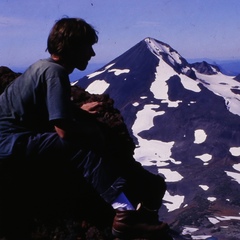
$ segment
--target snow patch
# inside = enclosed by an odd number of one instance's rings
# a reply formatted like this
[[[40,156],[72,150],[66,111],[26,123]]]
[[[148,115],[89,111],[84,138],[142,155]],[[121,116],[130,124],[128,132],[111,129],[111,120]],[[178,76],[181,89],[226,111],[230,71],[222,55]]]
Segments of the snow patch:
[[[156,68],[155,76],[155,80],[150,87],[150,90],[153,94],[155,98],[155,99],[164,100],[161,102],[168,103],[168,107],[176,107],[183,101],[171,101],[168,96],[168,86],[167,82],[170,78],[172,75],[172,69],[168,64],[163,61],[159,61],[159,65]]]
[[[229,176],[232,177],[234,181],[238,182],[240,185],[240,173],[233,172],[227,171],[224,172]]]
[[[217,217],[217,219],[219,219],[221,221],[237,220],[240,220],[240,216],[223,216],[221,217]]]
[[[240,172],[240,163],[236,164],[234,164],[233,167],[234,169]]]
[[[188,90],[190,90],[194,92],[200,92],[201,90],[199,86],[198,85],[200,84],[187,76],[182,74],[180,74],[180,76],[181,82],[184,88]]]
[[[158,105],[151,104],[145,105],[143,109],[136,114],[137,121],[136,119],[135,123],[132,128],[134,135],[136,135],[140,132],[144,130],[149,129],[154,126],[153,122],[153,118],[160,115],[162,115],[165,113],[162,111],[160,112],[154,111],[160,107]]]
[[[220,222],[218,219],[211,217],[208,218],[208,219],[212,224],[216,224]]]
[[[200,129],[196,130],[195,130],[194,134],[195,138],[194,143],[196,144],[200,144],[204,142],[206,140],[207,136],[204,130]]]
[[[136,119],[132,127],[133,134],[137,139],[139,144],[136,148],[134,154],[135,159],[143,164],[143,165],[148,166],[153,165],[153,161],[155,161],[155,164],[159,166],[165,166],[167,161],[171,160],[170,155],[171,157],[171,149],[175,142],[164,142],[156,140],[149,140],[139,137],[139,133],[145,130],[148,130],[155,125],[153,125],[153,121],[154,117],[165,113],[163,111],[159,112],[155,110],[160,106],[152,104],[149,104],[145,105],[143,109],[136,113]]]
[[[107,72],[114,72],[115,75],[118,76],[121,74],[125,73],[129,73],[131,71],[128,69],[112,69]]]
[[[198,229],[199,228],[189,227],[184,227],[183,231],[182,232],[183,235],[187,235],[197,231]]]
[[[86,91],[90,92],[88,93],[97,94],[102,94],[106,91],[110,84],[108,83],[104,80],[96,80],[90,84],[86,89]]]
[[[212,155],[208,154],[201,154],[203,155],[195,156],[195,157],[200,159],[201,160],[206,163],[207,162],[211,160],[212,159]]]
[[[136,103],[131,104],[135,107],[139,106],[139,103],[138,102],[134,102]]]
[[[168,55],[169,61],[171,61],[175,66],[175,62],[179,64],[183,64],[182,63],[180,55],[169,46],[164,44],[162,44],[151,38],[146,38],[145,41],[146,42],[148,47],[152,53],[158,57],[162,56],[159,54],[162,53],[166,53]]]
[[[204,190],[206,191],[210,188],[206,185],[199,185],[199,187],[200,187]]]
[[[214,197],[208,197],[207,199],[211,202],[216,201],[216,198]]]
[[[213,224],[217,224],[223,221],[238,220],[240,220],[240,216],[216,216],[214,217],[208,217],[208,220]],[[226,226],[224,227],[226,228],[228,227]],[[223,227],[225,226],[221,226]]]
[[[233,148],[229,148],[231,149],[229,150],[232,155],[235,156],[240,156],[240,147],[231,147]]]
[[[170,212],[180,208],[180,207],[184,201],[184,196],[176,195],[170,195],[170,194],[167,190],[166,192],[163,199],[163,205],[165,205],[169,211]]]
[[[172,101],[169,99],[168,92],[168,86],[167,82],[173,75],[173,70],[171,66],[170,66],[165,62],[161,60],[160,59],[158,66],[156,67],[155,78],[155,79],[150,87],[150,91],[154,94],[155,99],[158,99],[163,101],[161,102],[168,103],[168,107],[178,107],[179,103],[183,102],[179,100],[177,101]],[[184,88],[195,92],[200,92],[201,90],[198,85],[199,83],[182,74],[180,74],[180,79]],[[176,75],[178,75],[177,72]]]
[[[138,137],[138,140],[139,144],[135,150],[134,154],[134,158],[138,161],[142,163],[142,165],[149,166],[153,165],[153,161],[156,161],[155,165],[160,166],[165,166],[165,162],[169,161],[171,154],[171,148],[173,147],[174,143],[175,142],[165,142],[154,140],[148,140]]]
[[[165,177],[165,181],[168,182],[178,182],[183,179],[183,176],[177,172],[175,171],[169,170],[171,169],[165,169],[162,168],[158,169],[158,171],[159,173],[164,175]]]
[[[153,93],[155,98],[158,99],[166,99],[170,101],[168,98],[168,84],[166,83],[172,75],[172,69],[169,65],[162,61],[159,61],[159,65],[156,67],[155,80],[150,87],[150,91]]]
[[[104,72],[115,64],[115,63],[111,64],[110,64],[107,66],[101,71],[97,71],[86,76],[89,78],[89,79],[94,77]]]
[[[220,72],[216,74],[212,75],[207,75],[199,73],[196,70],[195,73],[198,79],[197,81],[201,82],[204,86],[215,94],[224,98],[227,109],[232,113],[240,116],[240,109],[239,107],[240,95],[235,94],[232,90],[233,89],[239,89],[240,87],[240,82],[237,81],[233,79],[233,77],[225,75]]]
[[[233,168],[234,169],[238,172],[225,171],[228,176],[232,177],[234,181],[237,181],[240,185],[240,163],[236,164],[235,164],[232,166]]]

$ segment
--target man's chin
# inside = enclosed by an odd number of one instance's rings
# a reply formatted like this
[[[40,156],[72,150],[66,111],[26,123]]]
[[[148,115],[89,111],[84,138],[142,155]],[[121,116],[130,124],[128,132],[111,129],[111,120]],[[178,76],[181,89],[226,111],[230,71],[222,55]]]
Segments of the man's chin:
[[[84,64],[79,64],[76,68],[81,71],[85,70],[87,68],[88,62]]]
[[[87,68],[85,67],[77,67],[78,70],[83,71]]]

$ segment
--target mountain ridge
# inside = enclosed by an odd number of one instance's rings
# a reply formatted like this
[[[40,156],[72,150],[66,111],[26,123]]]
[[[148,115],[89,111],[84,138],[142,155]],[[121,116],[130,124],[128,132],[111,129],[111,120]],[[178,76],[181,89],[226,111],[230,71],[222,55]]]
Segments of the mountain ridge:
[[[114,99],[116,107],[120,110],[136,144],[135,158],[147,168],[164,176],[166,180],[168,187],[160,214],[163,220],[170,221],[172,226],[183,233],[190,231],[189,226],[195,229],[191,236],[200,239],[206,239],[206,236],[215,236],[221,239],[230,239],[228,231],[234,230],[231,240],[240,238],[240,232],[236,231],[234,226],[239,224],[240,200],[238,195],[240,170],[239,162],[240,158],[240,124],[239,94],[240,84],[233,77],[222,74],[218,67],[206,62],[190,64],[175,50],[163,42],[150,38],[146,38],[95,72],[84,77],[77,83],[89,91],[108,94]]]

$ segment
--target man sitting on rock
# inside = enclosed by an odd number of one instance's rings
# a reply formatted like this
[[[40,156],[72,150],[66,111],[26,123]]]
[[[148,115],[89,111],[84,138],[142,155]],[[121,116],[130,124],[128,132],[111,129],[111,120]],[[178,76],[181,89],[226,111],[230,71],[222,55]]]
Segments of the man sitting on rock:
[[[126,239],[135,238],[166,239],[168,226],[158,220],[158,213],[166,188],[165,182],[161,176],[153,174],[147,171],[131,156],[108,154],[106,144],[108,142],[100,127],[90,120],[95,115],[104,110],[102,103],[94,101],[83,104],[79,109],[71,100],[71,89],[68,75],[76,68],[82,71],[86,68],[91,57],[96,56],[92,46],[99,40],[97,34],[93,27],[80,18],[63,18],[56,22],[48,37],[47,48],[51,58],[38,61],[32,65],[20,76],[11,83],[0,96],[0,214],[0,231],[2,235],[7,235],[11,240],[11,223],[15,221],[19,227],[19,232],[23,230],[23,225],[28,223],[21,220],[26,208],[29,203],[34,207],[34,199],[46,197],[44,188],[52,188],[53,193],[57,193],[56,203],[69,191],[82,191],[77,183],[82,181],[115,210],[112,228],[113,236]],[[23,238],[19,236],[15,239],[27,239],[26,234]],[[11,209],[5,209],[6,205],[11,205]],[[64,194],[57,194],[62,189]]]

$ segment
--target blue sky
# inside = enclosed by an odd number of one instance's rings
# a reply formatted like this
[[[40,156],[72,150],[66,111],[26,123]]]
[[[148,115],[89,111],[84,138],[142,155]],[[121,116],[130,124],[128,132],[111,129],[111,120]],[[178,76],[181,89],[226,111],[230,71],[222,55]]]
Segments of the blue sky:
[[[107,63],[126,51],[133,46],[146,37],[152,37],[168,44],[176,50],[186,59],[195,58],[226,59],[240,59],[240,0],[67,0],[43,0],[39,1],[29,0],[0,0],[0,66],[4,65],[13,68],[24,68],[40,58],[48,57],[48,53],[45,52],[46,46],[46,40],[50,30],[55,21],[66,15],[70,17],[80,17],[84,19],[96,28],[99,32],[99,43],[94,46],[97,56],[92,59],[91,64],[103,64]]]

